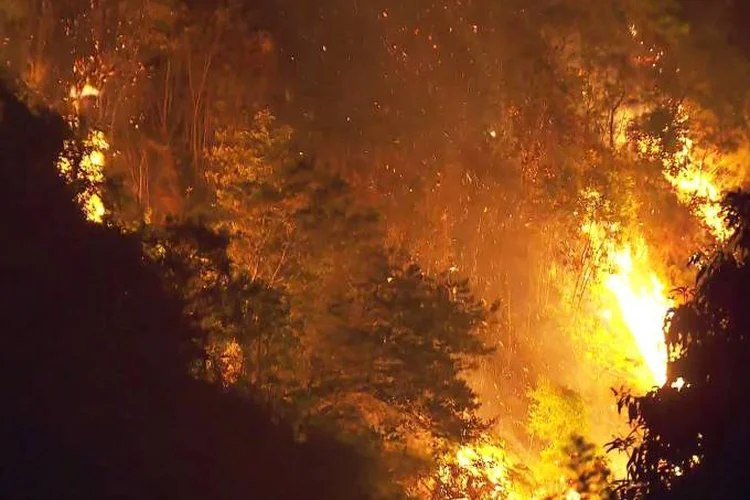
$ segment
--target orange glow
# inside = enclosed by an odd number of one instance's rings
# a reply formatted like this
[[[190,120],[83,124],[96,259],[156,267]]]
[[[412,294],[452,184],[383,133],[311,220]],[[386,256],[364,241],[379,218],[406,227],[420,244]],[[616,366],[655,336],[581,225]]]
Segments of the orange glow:
[[[527,483],[515,476],[513,461],[508,457],[502,445],[496,444],[486,437],[471,445],[463,445],[443,459],[435,477],[428,482],[440,492],[440,498],[452,498],[456,500],[540,500],[544,498],[563,498],[575,500],[581,497],[570,487],[568,480],[563,476],[547,486],[552,488],[552,495],[546,489]],[[416,496],[424,498],[424,493]]]
[[[721,202],[726,186],[720,186],[720,179],[730,177],[721,172],[722,165],[712,163],[707,152],[699,149],[689,134],[688,129],[689,115],[681,105],[678,109],[677,122],[682,128],[677,140],[680,147],[674,154],[665,157],[663,145],[657,137],[644,137],[638,140],[637,151],[642,155],[662,157],[663,173],[664,177],[671,185],[679,201],[683,204],[689,206],[694,214],[717,241],[724,241],[731,235],[721,214]],[[623,112],[624,120],[629,122],[637,113],[633,108]]]

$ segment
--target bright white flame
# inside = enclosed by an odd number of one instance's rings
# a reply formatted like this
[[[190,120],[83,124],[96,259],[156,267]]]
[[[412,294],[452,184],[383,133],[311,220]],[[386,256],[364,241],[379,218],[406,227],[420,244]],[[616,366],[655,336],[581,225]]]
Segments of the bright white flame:
[[[672,304],[664,292],[664,287],[653,273],[640,273],[634,268],[631,248],[627,245],[615,255],[616,272],[610,275],[605,282],[606,287],[615,295],[623,319],[634,338],[641,354],[656,383],[661,387],[666,381],[667,352],[663,332],[664,318]]]

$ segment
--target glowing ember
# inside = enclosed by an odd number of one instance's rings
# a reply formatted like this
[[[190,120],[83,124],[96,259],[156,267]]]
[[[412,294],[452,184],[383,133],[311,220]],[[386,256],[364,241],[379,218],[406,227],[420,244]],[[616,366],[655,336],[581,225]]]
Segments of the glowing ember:
[[[655,383],[661,387],[666,381],[667,352],[663,332],[664,317],[672,304],[665,294],[663,285],[653,273],[640,271],[634,267],[631,248],[627,246],[616,253],[614,260],[616,271],[605,279],[605,286],[615,295],[623,320],[632,334],[645,363],[652,375]]]
[[[576,491],[572,489],[565,494],[565,500],[581,500],[581,494]]]

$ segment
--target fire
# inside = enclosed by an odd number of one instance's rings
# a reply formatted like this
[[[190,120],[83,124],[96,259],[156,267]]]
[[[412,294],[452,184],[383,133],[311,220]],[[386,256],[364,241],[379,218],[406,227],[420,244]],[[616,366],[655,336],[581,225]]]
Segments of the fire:
[[[88,98],[98,98],[100,95],[100,90],[88,83],[86,83],[81,87],[71,86],[69,93],[69,97],[76,115],[80,114],[81,108],[81,104],[85,102],[84,100]]]
[[[673,304],[665,292],[668,288],[649,267],[646,244],[638,239],[635,248],[630,245],[616,246],[615,239],[616,227],[609,228],[595,222],[589,222],[582,227],[595,248],[601,248],[608,257],[613,269],[603,280],[606,289],[614,295],[622,319],[634,339],[642,357],[652,376],[653,382],[661,386],[666,383],[666,369],[668,358],[663,332],[664,318]],[[715,165],[705,158],[709,156],[698,149],[690,136],[688,124],[689,115],[681,105],[678,109],[678,120],[681,132],[677,139],[679,147],[674,154],[664,155],[664,146],[657,137],[642,137],[637,146],[640,154],[662,158],[663,176],[673,188],[678,200],[689,207],[695,216],[717,241],[724,241],[731,235],[723,217],[721,205],[723,190],[718,183],[720,165]],[[583,199],[596,202],[600,200],[600,194],[593,192],[586,192]],[[628,121],[639,114],[635,109],[626,113]],[[601,315],[606,319],[611,319],[611,310],[603,309]],[[593,218],[594,214],[589,212],[589,217]]]
[[[104,170],[106,163],[106,154],[110,146],[103,133],[98,130],[91,130],[82,142],[84,152],[77,154],[75,141],[66,141],[57,163],[58,171],[67,181],[81,183],[83,187],[75,199],[81,207],[87,220],[97,223],[102,223],[106,213],[106,209],[100,191],[100,187],[104,180]]]
[[[102,131],[96,130],[92,130],[89,134],[84,143],[88,151],[83,157],[79,166],[81,173],[92,186],[89,192],[85,193],[83,201],[84,213],[89,221],[99,223],[103,222],[103,218],[106,212],[105,205],[97,188],[104,180],[104,169],[106,162],[105,153],[110,147]]]
[[[629,237],[630,243],[618,245],[619,226],[615,224],[605,225],[594,221],[582,225],[582,230],[587,236],[594,247],[600,249],[605,261],[600,276],[601,282],[614,300],[615,308],[634,341],[644,364],[648,369],[652,383],[663,385],[666,381],[667,351],[663,333],[664,318],[672,304],[666,293],[666,287],[651,269],[648,259],[646,243],[638,237]],[[613,311],[606,299],[600,316],[609,322],[613,317]],[[599,200],[599,193],[589,192],[584,195],[588,200]]]
[[[74,86],[72,86],[69,93],[69,97],[73,99],[77,100],[88,97],[99,97],[100,93],[99,89],[87,83],[80,89]]]
[[[614,260],[615,271],[605,279],[605,286],[615,296],[622,318],[633,337],[642,357],[652,376],[654,382],[660,386],[666,382],[667,352],[663,332],[664,318],[672,304],[665,293],[665,288],[656,275],[644,269],[639,269],[634,265],[632,248],[628,244],[615,253]]]
[[[102,223],[106,212],[100,188],[105,179],[104,170],[106,163],[106,154],[111,147],[102,130],[90,129],[82,141],[83,151],[79,152],[74,141],[66,141],[57,163],[58,170],[68,182],[77,182],[84,185],[77,196],[77,201],[81,207],[87,220],[97,223]],[[99,90],[89,84],[85,84],[81,89],[72,86],[70,91],[74,112],[68,120],[72,128],[77,129],[80,125],[79,115],[81,98],[94,97],[99,96]]]
[[[518,500],[538,497],[533,491],[522,491],[522,487],[514,481],[511,472],[513,465],[509,459],[503,447],[493,443],[486,438],[475,443],[461,446],[443,459],[435,477],[435,488],[439,498],[452,498],[458,500],[472,500],[476,499],[489,500],[497,499]]]
[[[523,480],[518,474],[517,466],[507,455],[502,445],[494,444],[486,436],[478,442],[462,446],[444,458],[435,478],[437,497],[433,494],[431,498],[450,498],[454,500],[534,500],[549,499],[580,500],[583,496],[571,486],[570,479],[564,474],[543,485],[533,480]]]
[[[664,155],[664,147],[660,139],[652,136],[639,138],[637,149],[640,154],[651,157],[662,157],[663,177],[671,184],[679,201],[683,204],[689,206],[694,214],[717,241],[724,241],[730,236],[730,232],[722,215],[721,204],[724,189],[720,186],[718,180],[727,175],[722,175],[720,164],[714,164],[708,152],[699,149],[689,134],[689,115],[681,104],[677,110],[677,124],[679,128],[679,134],[677,138],[678,150],[670,155]],[[638,113],[625,113],[630,119]]]
[[[718,241],[724,241],[729,237],[730,233],[722,216],[721,209],[722,190],[715,183],[716,174],[702,161],[696,160],[694,150],[694,142],[686,134],[679,138],[682,148],[671,158],[665,159],[664,164],[665,168],[664,175],[676,191],[679,200],[683,203],[691,205],[694,213]],[[686,114],[683,119],[687,120]]]
[[[615,246],[612,233],[617,230],[606,231],[599,225],[593,223],[584,225],[583,229],[595,245],[604,248],[610,255],[613,271],[604,278],[604,285],[614,296],[623,321],[633,337],[645,364],[651,373],[653,382],[660,386],[666,383],[667,352],[663,332],[664,319],[673,302],[667,297],[665,285],[649,267],[645,243],[639,242],[636,252],[631,245]],[[663,175],[672,186],[680,202],[691,206],[692,211],[719,242],[728,238],[729,232],[721,211],[722,190],[715,183],[716,174],[703,162],[695,159],[694,143],[686,134],[679,138],[682,147],[677,153],[663,160],[664,169]],[[660,151],[660,145],[646,142],[639,145],[642,152]],[[606,318],[610,316],[610,310],[604,309],[601,315]]]

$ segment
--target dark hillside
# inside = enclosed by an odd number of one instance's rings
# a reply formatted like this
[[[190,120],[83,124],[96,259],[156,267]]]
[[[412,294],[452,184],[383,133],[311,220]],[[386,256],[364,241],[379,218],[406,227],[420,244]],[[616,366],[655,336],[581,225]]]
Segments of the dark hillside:
[[[296,443],[288,426],[277,424],[246,400],[189,377],[185,368],[194,355],[191,339],[198,337],[181,316],[182,305],[165,294],[157,269],[143,257],[139,238],[85,222],[53,165],[65,132],[61,119],[46,112],[32,112],[4,88],[0,92],[0,233],[0,392],[0,498],[178,498],[182,499],[279,498],[358,498],[364,496],[355,489],[360,463],[346,448],[324,437],[310,438],[304,446]]]

